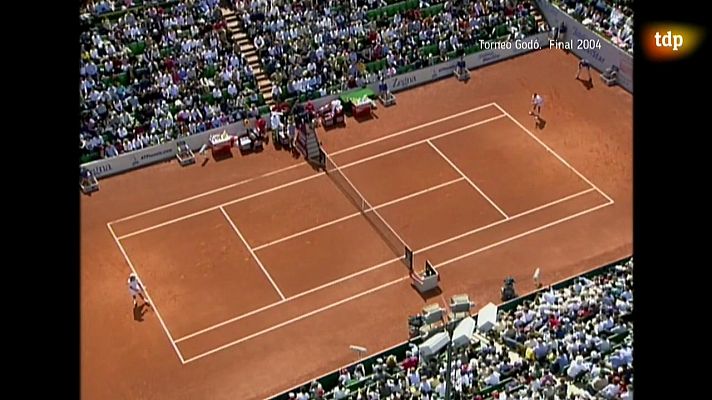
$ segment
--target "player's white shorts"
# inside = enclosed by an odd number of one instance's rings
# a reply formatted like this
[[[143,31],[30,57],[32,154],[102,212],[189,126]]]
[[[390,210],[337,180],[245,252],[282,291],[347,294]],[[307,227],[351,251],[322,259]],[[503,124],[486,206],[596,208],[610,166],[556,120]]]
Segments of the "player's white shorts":
[[[136,290],[129,288],[129,292],[132,297],[136,296],[143,293],[142,292],[141,290]]]

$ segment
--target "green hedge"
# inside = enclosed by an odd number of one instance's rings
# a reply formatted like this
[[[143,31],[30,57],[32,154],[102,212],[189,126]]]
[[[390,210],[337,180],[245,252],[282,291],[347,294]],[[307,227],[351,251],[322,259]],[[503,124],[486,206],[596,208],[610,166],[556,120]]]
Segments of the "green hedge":
[[[146,43],[142,41],[140,42],[135,42],[128,45],[129,48],[133,55],[139,55],[145,53]]]
[[[80,158],[80,164],[82,164],[93,161],[98,160],[100,156],[99,152],[95,151],[87,154],[83,154]]]
[[[438,45],[436,44],[432,44],[434,45],[430,45],[422,47],[418,50],[418,51],[421,56],[426,56],[429,54],[434,55],[438,55],[439,53]]]
[[[421,10],[421,14],[423,18],[431,16],[430,17],[438,15],[443,11],[444,5],[440,4],[442,5],[437,5],[426,8]]]
[[[410,10],[418,8],[419,0],[409,0],[407,1],[400,1],[396,2],[392,1],[388,1],[389,5],[372,10],[367,12],[367,19],[370,21],[376,20],[385,14],[388,18],[392,18],[398,13],[404,13]]]

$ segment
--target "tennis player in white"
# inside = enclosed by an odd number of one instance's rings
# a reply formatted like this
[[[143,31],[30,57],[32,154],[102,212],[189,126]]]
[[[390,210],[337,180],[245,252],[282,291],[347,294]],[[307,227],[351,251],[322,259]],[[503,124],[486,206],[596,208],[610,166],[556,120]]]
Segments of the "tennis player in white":
[[[541,108],[543,104],[544,100],[543,99],[539,94],[535,93],[532,96],[532,109],[529,113],[530,115],[534,115],[537,119],[539,119],[541,112]]]
[[[131,294],[133,301],[134,308],[137,304],[136,296],[139,296],[146,305],[150,306],[150,303],[144,295],[145,288],[138,279],[135,273],[131,273],[128,280],[129,293]]]

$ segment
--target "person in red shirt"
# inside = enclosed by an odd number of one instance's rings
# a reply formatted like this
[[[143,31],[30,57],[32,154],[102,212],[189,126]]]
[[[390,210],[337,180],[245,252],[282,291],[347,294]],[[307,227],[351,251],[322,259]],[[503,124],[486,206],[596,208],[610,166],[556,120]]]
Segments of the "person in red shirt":
[[[553,314],[552,314],[549,319],[550,328],[553,330],[555,330],[560,324],[560,322],[558,318]]]
[[[310,118],[315,118],[316,114],[316,110],[314,105],[310,100],[305,107],[306,112],[310,114]]]
[[[260,116],[256,121],[256,127],[260,135],[264,136],[266,132],[266,121]]]
[[[407,350],[406,355],[406,359],[402,362],[401,366],[405,369],[408,370],[408,369],[417,367],[418,363],[418,358],[417,356],[413,356],[411,352]]]

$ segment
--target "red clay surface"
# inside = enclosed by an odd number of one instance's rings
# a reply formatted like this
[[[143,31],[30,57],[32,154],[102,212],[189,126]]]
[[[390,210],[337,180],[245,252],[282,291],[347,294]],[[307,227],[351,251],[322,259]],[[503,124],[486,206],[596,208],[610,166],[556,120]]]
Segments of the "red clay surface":
[[[387,244],[330,179],[287,154],[268,147],[264,152],[225,160],[182,168],[172,161],[101,181],[101,191],[82,200],[82,396],[87,399],[256,399],[268,397],[354,361],[348,346],[356,343],[374,353],[408,339],[406,317],[419,311],[426,301],[443,303],[452,294],[467,293],[480,305],[495,301],[504,276],[516,277],[520,293],[533,289],[531,273],[541,266],[544,282],[552,282],[632,254],[632,96],[621,89],[605,87],[596,80],[590,91],[572,77],[578,59],[558,51],[541,51],[474,71],[469,84],[446,80],[397,94],[398,106],[376,110],[377,118],[360,123],[348,118],[346,128],[319,132],[326,149],[365,198],[416,253],[416,269],[428,258],[441,271],[442,296],[425,299],[410,287],[405,267]],[[147,309],[140,322],[135,319],[125,282],[130,269],[107,223],[148,289],[170,335],[170,340],[154,310]],[[532,91],[543,94],[545,126],[538,128],[527,114]]]

